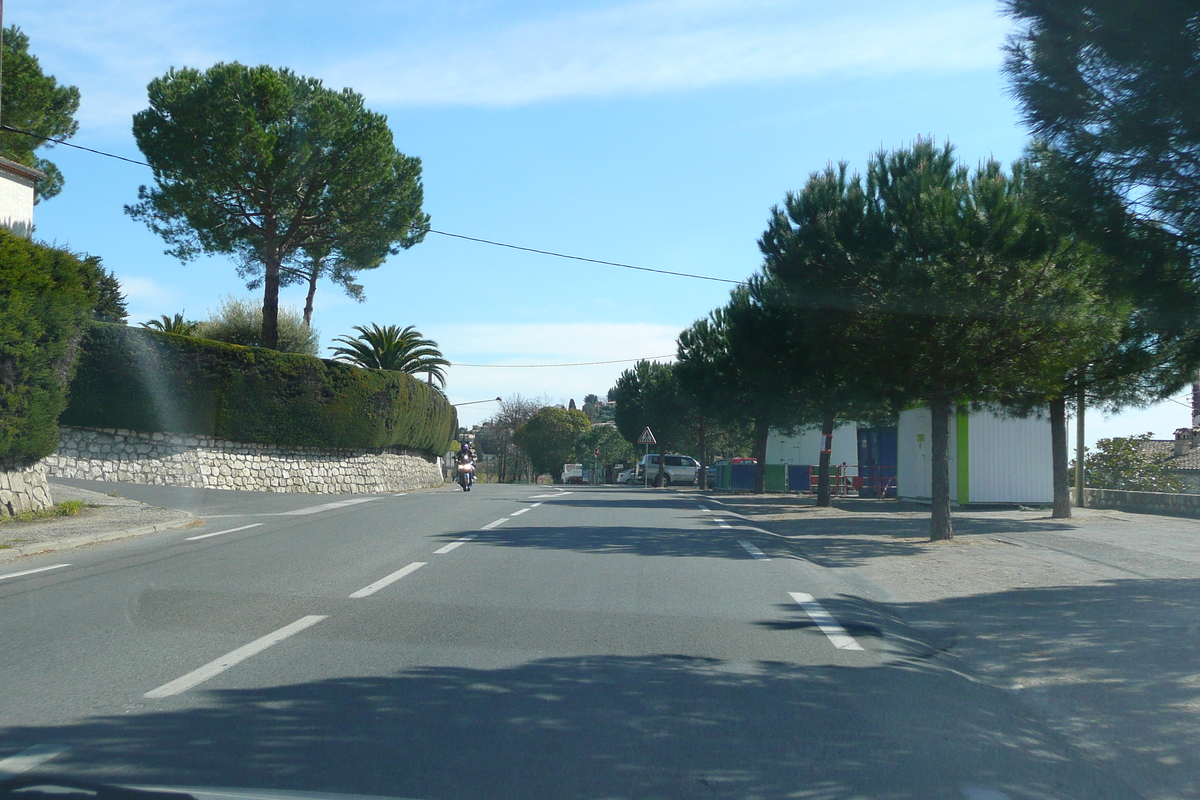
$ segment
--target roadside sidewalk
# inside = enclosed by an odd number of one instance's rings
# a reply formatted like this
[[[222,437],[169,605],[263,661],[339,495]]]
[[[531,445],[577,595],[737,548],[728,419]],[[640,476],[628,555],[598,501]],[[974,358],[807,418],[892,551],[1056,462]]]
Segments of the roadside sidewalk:
[[[1048,510],[955,511],[955,540],[929,543],[929,508],[886,501],[835,500],[834,509],[816,509],[807,498],[710,495],[706,497],[804,558],[833,571],[851,587],[849,594],[827,601],[833,616],[861,614],[864,599],[920,632],[943,658],[909,660],[911,669],[950,668],[1008,692],[1087,755],[1114,768],[1146,798],[1200,797],[1200,521],[1106,510],[1074,509],[1072,520],[1051,520]]]
[[[89,505],[79,515],[26,522],[11,522],[0,525],[0,564],[33,554],[67,549],[89,544],[141,535],[183,527],[195,523],[196,517],[189,513],[173,509],[159,508],[136,501],[51,482],[51,497],[55,503],[71,500],[81,500]]]

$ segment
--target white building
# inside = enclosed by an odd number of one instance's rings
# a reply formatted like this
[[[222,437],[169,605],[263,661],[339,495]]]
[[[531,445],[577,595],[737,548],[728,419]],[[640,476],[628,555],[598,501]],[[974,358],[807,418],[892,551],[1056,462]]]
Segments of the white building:
[[[950,498],[958,504],[992,503],[1047,504],[1053,502],[1051,431],[1048,415],[1014,418],[987,411],[961,411],[949,420]],[[898,495],[904,499],[927,500],[931,499],[931,415],[928,407],[901,412],[898,426]]]
[[[5,158],[0,157],[0,225],[21,236],[28,238],[32,237],[33,229],[33,212],[35,196],[35,182],[45,176],[41,172]]]
[[[771,429],[768,435],[766,453],[766,463],[808,466],[818,465],[822,443],[822,438],[819,428],[807,428],[790,435],[778,429]],[[854,466],[858,463],[857,427],[852,424],[844,424],[834,429],[830,464],[835,466],[844,463]]]

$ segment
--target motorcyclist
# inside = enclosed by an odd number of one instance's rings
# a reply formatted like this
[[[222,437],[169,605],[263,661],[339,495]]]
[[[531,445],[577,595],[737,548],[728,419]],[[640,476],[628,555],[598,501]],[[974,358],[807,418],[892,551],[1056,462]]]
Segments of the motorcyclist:
[[[476,454],[472,450],[469,443],[463,443],[454,458],[456,466],[461,470],[461,465],[469,464],[473,466],[477,460]],[[473,473],[463,487],[465,491],[470,491],[471,484],[475,481]]]

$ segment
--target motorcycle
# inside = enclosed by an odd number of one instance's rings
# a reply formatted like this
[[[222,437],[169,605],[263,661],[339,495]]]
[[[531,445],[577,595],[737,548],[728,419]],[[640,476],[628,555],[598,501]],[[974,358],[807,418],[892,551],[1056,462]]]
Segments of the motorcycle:
[[[475,466],[473,462],[466,461],[457,463],[457,480],[464,491],[470,491],[471,487],[475,479]]]

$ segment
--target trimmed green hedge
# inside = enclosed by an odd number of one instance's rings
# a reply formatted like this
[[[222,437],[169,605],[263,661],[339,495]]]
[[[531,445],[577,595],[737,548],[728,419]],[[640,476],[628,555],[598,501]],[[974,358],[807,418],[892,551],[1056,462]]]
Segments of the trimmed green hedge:
[[[102,323],[92,323],[83,339],[78,369],[70,390],[70,405],[60,419],[64,425],[199,434],[242,442],[355,449],[400,446],[435,454],[443,453],[457,428],[457,412],[435,388],[400,372],[362,369],[334,361]]]
[[[65,250],[40,245],[0,227],[0,458],[36,460],[52,453],[57,445],[57,421],[67,402],[67,388],[82,327],[96,305],[97,296],[92,273],[96,269]]]

